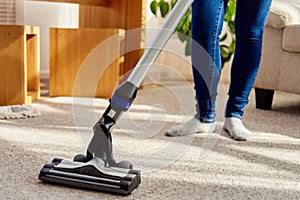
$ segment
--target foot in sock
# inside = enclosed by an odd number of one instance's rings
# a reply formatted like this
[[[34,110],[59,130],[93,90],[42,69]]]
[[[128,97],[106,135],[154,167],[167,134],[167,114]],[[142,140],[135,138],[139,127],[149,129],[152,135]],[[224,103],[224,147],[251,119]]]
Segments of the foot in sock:
[[[194,118],[193,118],[188,121],[176,126],[171,127],[165,134],[167,136],[172,136],[170,137],[179,136],[189,135],[195,133],[210,133],[214,131],[216,126],[216,124],[215,122],[209,123],[204,123]]]
[[[225,118],[225,121],[223,129],[229,133],[234,140],[241,141],[245,141],[250,138],[251,138],[252,134],[252,132],[247,129],[243,124],[241,120],[242,119],[231,117],[233,118]]]

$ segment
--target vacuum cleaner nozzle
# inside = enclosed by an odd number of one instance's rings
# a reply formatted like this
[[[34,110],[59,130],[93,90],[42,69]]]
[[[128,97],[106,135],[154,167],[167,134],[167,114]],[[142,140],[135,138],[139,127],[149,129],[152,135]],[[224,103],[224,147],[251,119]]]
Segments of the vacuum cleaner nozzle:
[[[88,147],[86,155],[81,154],[74,156],[74,161],[70,161],[57,158],[53,159],[51,163],[44,166],[40,172],[39,177],[40,180],[49,182],[95,190],[112,193],[127,195],[131,193],[141,182],[141,175],[140,171],[132,169],[132,162],[126,161],[116,162],[113,156],[112,145],[112,139],[110,129],[113,123],[113,119],[105,114],[111,110],[111,107],[109,106],[103,117],[95,124],[93,128],[94,134]]]
[[[106,167],[104,162],[100,159],[95,158],[85,163],[54,158],[51,163],[44,166],[40,172],[39,177],[40,180],[64,185],[88,189],[123,195],[129,195],[133,190],[137,188],[141,181],[140,171],[136,170],[120,168],[116,167]]]

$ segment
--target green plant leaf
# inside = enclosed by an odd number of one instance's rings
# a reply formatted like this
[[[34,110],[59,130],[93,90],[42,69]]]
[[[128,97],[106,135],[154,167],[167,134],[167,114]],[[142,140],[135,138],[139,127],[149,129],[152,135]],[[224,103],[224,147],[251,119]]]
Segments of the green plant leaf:
[[[225,21],[234,21],[235,14],[236,10],[236,4],[235,0],[230,0],[227,7],[225,17],[224,16]]]
[[[160,0],[159,5],[162,18],[163,17],[165,17],[169,11],[169,4],[163,0]]]
[[[182,28],[184,24],[184,22],[185,21],[181,20],[176,29],[176,31],[180,32],[181,33],[182,32]]]
[[[229,47],[225,45],[220,45],[221,54],[222,62],[223,63],[224,63],[228,62],[233,54],[233,52],[231,52]]]
[[[234,53],[235,49],[235,29],[234,24],[235,26],[236,4],[236,0],[229,0],[224,19],[229,27],[229,31],[220,38],[220,42],[224,42],[226,39],[231,38],[231,44],[224,43],[220,45],[222,62],[223,67],[224,63],[229,61]],[[176,28],[177,34],[178,32],[178,37],[181,42],[185,43],[185,55],[191,55],[191,18],[192,16],[191,9],[189,9],[182,19],[179,24]],[[154,15],[157,15],[158,9],[160,9],[161,17],[165,17],[168,13],[174,7],[178,0],[153,0],[150,5],[151,10]]]
[[[220,39],[220,42],[222,42],[226,40],[228,35],[226,32]]]
[[[171,0],[171,7],[173,8],[177,2],[179,0]]]
[[[150,5],[150,9],[152,13],[156,16],[157,16],[157,14],[158,2],[155,0],[153,0]]]
[[[187,37],[187,42],[185,48],[185,55],[187,56],[191,55],[191,51],[192,39],[189,37]]]
[[[229,46],[230,52],[233,54],[235,50],[235,40],[234,38]]]
[[[220,48],[225,49],[223,50],[229,51],[229,47],[226,45],[222,44],[221,46],[220,44]]]
[[[227,22],[230,29],[230,32],[234,34],[235,32],[235,25],[234,21],[229,21]]]
[[[191,28],[190,22],[191,23],[190,13],[187,12],[184,16],[183,19],[182,19],[177,27],[176,31],[180,32],[186,35],[188,35],[189,32]]]
[[[183,42],[187,40],[187,36],[180,32],[178,32],[178,37],[181,42]]]

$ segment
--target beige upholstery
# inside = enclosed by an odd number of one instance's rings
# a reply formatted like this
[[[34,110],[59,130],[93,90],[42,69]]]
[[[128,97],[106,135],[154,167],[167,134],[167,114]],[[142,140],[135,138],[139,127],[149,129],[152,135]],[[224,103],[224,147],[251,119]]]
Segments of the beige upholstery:
[[[300,93],[300,27],[300,0],[273,0],[264,35],[263,51],[261,65],[255,82],[254,87],[263,89],[285,91],[295,93]]]

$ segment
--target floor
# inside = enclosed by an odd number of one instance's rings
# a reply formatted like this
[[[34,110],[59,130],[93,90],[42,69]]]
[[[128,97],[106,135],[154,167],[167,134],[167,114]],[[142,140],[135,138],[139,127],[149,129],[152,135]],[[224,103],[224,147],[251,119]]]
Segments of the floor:
[[[228,86],[221,83],[217,105],[218,113],[218,127],[214,134],[197,134],[184,137],[170,138],[164,136],[164,132],[171,126],[191,118],[194,108],[193,91],[189,81],[169,81],[156,84],[149,82],[140,90],[136,100],[129,111],[123,115],[114,130],[113,134],[114,154],[117,160],[130,160],[134,165],[134,169],[140,169],[142,173],[142,183],[131,195],[124,197],[98,192],[59,186],[40,182],[37,177],[41,168],[55,157],[67,159],[72,159],[75,154],[84,152],[92,133],[91,127],[108,105],[107,99],[59,97],[51,98],[47,96],[47,89],[41,99],[33,103],[32,107],[41,111],[42,115],[36,118],[0,121],[0,175],[0,199],[152,199],[300,199],[300,95],[279,92],[275,93],[273,109],[269,111],[255,109],[254,93],[251,93],[250,102],[246,109],[244,120],[245,125],[254,132],[254,137],[246,142],[237,142],[231,139],[226,132],[222,131],[223,114]]]

